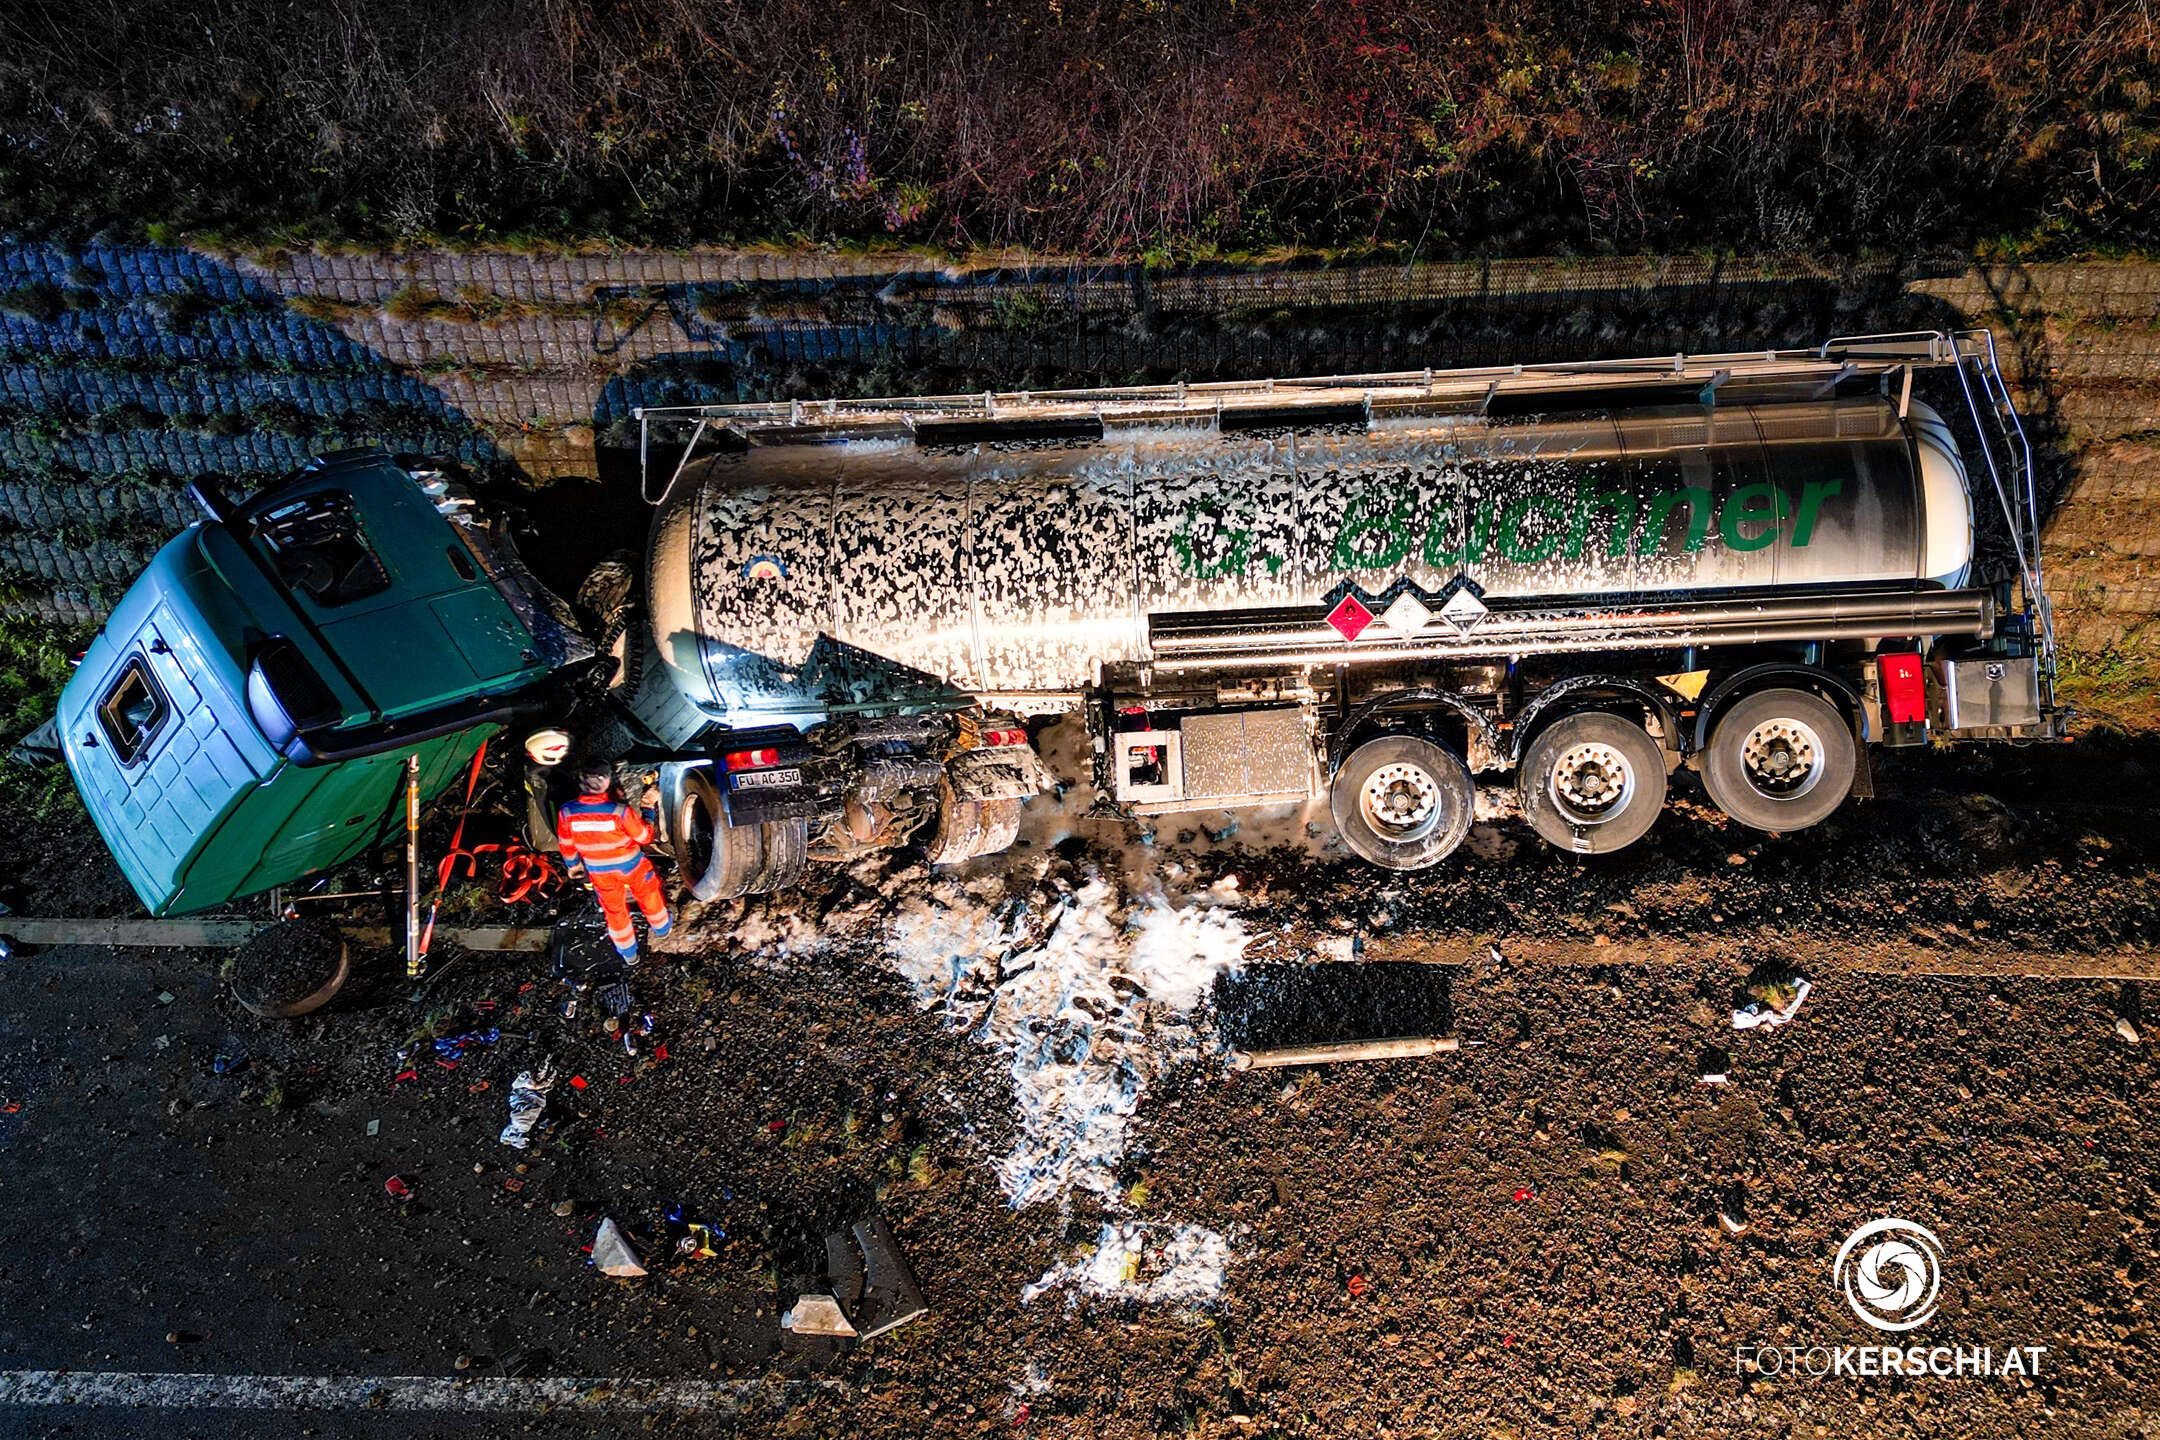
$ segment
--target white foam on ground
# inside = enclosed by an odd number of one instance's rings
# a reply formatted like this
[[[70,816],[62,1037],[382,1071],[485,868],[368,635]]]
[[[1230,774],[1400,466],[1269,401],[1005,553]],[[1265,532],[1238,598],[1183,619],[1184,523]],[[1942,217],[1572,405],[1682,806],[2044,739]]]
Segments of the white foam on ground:
[[[944,1009],[953,1024],[1004,1058],[1012,1079],[1019,1131],[1012,1150],[994,1164],[1001,1186],[1014,1207],[1062,1200],[1078,1189],[1113,1197],[1119,1192],[1115,1171],[1128,1146],[1130,1127],[1145,1088],[1174,1058],[1199,1053],[1204,1043],[1192,1020],[1218,976],[1239,966],[1248,938],[1232,907],[1241,902],[1234,881],[1221,882],[1182,906],[1155,890],[1126,902],[1111,882],[1097,876],[1041,905],[1030,895],[999,896],[997,885],[940,882],[904,902],[889,932],[888,962],[912,983],[921,1004]]]
[[[1052,1290],[1067,1286],[1078,1297],[1133,1299],[1152,1303],[1203,1304],[1221,1297],[1229,1253],[1228,1241],[1220,1233],[1199,1226],[1127,1222],[1105,1224],[1089,1253],[1054,1265],[1038,1280],[1023,1288],[1022,1303],[1030,1303]]]

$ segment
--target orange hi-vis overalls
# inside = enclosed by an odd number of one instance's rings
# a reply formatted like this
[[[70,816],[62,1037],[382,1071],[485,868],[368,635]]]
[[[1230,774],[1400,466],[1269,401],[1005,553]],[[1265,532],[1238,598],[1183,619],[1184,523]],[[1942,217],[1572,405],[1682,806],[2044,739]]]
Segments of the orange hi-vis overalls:
[[[570,875],[587,874],[604,913],[611,942],[623,957],[634,962],[639,950],[629,906],[632,897],[646,918],[654,939],[668,935],[672,924],[657,872],[641,847],[653,841],[653,830],[634,808],[601,795],[586,795],[560,808],[556,829],[562,858]]]

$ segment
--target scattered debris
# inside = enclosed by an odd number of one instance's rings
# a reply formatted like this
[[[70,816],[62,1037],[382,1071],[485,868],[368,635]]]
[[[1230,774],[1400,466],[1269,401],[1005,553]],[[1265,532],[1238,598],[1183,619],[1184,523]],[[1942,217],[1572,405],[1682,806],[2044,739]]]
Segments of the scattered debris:
[[[635,1278],[648,1273],[635,1250],[612,1217],[603,1216],[592,1246],[592,1261],[605,1275],[622,1278]]]
[[[393,1198],[402,1201],[412,1198],[414,1192],[409,1182],[399,1175],[392,1175],[385,1180],[383,1190]]]
[[[839,1338],[856,1338],[859,1332],[847,1320],[836,1298],[829,1295],[810,1294],[799,1297],[795,1304],[782,1314],[780,1323],[784,1330],[800,1335]]]
[[[1221,1296],[1230,1243],[1221,1233],[1196,1225],[1167,1226],[1140,1222],[1105,1224],[1089,1253],[1056,1265],[1021,1292],[1025,1304],[1056,1288],[1069,1285],[1075,1294],[1161,1303],[1204,1304]]]
[[[500,1030],[493,1027],[452,1036],[438,1038],[433,1041],[433,1048],[438,1056],[453,1061],[462,1059],[466,1047],[490,1046],[499,1042],[502,1037]]]
[[[1751,998],[1746,1005],[1733,1011],[1731,1021],[1733,1029],[1741,1031],[1779,1026],[1792,1019],[1811,991],[1812,983],[1803,977],[1792,981],[1769,981],[1750,986],[1749,991]]]
[[[1730,1072],[1730,1057],[1726,1051],[1716,1046],[1705,1046],[1698,1059],[1698,1083],[1706,1085],[1723,1085],[1728,1083]]]
[[[881,1217],[872,1217],[824,1236],[824,1266],[820,1275],[799,1278],[794,1288],[800,1297],[781,1322],[792,1333],[868,1340],[928,1312],[921,1289],[890,1228]]]
[[[2141,1034],[2137,1026],[2127,1018],[2117,1018],[2114,1027],[2115,1034],[2127,1043],[2134,1046],[2141,1043]]]
[[[679,1258],[698,1260],[715,1258],[718,1253],[716,1242],[727,1237],[722,1227],[691,1218],[683,1204],[674,1202],[665,1209],[664,1218],[670,1235],[673,1239],[675,1252]]]
[[[1458,1051],[1460,1043],[1456,1037],[1405,1037],[1397,1038],[1301,1045],[1249,1050],[1233,1050],[1230,1054],[1230,1067],[1235,1071],[1348,1062],[1414,1058]]]
[[[1727,1235],[1737,1237],[1745,1233],[1749,1228],[1749,1222],[1726,1209],[1721,1208],[1718,1212],[1717,1218],[1720,1226]]]
[[[521,1071],[513,1081],[508,1101],[510,1120],[499,1136],[500,1143],[522,1150],[528,1147],[534,1129],[541,1122],[555,1077],[551,1067],[544,1065],[537,1071]]]

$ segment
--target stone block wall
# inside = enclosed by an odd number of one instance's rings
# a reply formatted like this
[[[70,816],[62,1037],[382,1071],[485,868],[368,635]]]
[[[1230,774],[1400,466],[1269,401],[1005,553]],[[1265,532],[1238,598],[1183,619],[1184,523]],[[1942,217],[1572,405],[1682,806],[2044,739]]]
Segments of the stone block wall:
[[[1015,387],[1441,366],[1810,342],[1832,333],[1965,323],[1993,326],[2041,449],[2052,513],[2045,546],[2064,641],[2082,649],[2151,649],[2160,583],[2160,264],[1826,266],[1802,260],[1663,257],[1398,265],[1289,262],[1165,272],[1019,256],[946,264],[922,257],[750,252],[310,254],[231,259],[157,247],[0,245],[0,604],[44,613],[93,616],[188,513],[177,489],[193,474],[223,473],[244,489],[337,445],[368,442],[456,456],[539,485],[602,473],[602,446],[627,443],[633,407],[802,394]]]

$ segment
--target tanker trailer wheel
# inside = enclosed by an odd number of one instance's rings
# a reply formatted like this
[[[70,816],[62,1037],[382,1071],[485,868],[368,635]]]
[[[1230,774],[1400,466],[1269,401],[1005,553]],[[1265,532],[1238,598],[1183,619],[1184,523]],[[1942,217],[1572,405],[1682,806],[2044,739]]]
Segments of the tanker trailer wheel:
[[[717,788],[707,773],[700,769],[683,777],[680,796],[668,816],[670,845],[684,886],[701,902],[737,898],[756,891],[766,866],[764,826],[729,826]]]
[[[1516,781],[1526,817],[1543,840],[1558,848],[1580,854],[1610,853],[1631,844],[1648,831],[1665,802],[1667,766],[1661,749],[1642,727],[1612,713],[1584,712],[1561,717],[1540,733],[1527,749]]]
[[[1758,692],[1733,703],[1720,714],[1704,754],[1701,772],[1706,790],[1725,814],[1745,825],[1765,831],[1792,831],[1812,826],[1830,815],[1849,794],[1857,763],[1855,740],[1845,716],[1825,699],[1806,691],[1780,688]]]
[[[1371,863],[1395,870],[1416,870],[1435,865],[1461,844],[1471,825],[1475,792],[1464,762],[1432,742],[1414,736],[1394,735],[1367,741],[1349,755],[1330,787],[1330,810],[1338,831],[1351,850]]]

